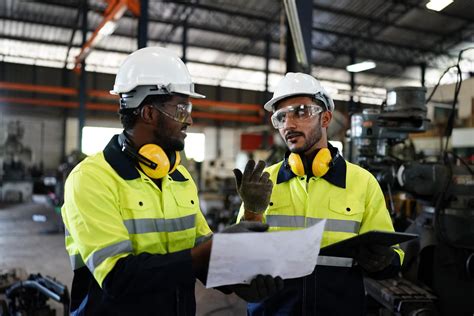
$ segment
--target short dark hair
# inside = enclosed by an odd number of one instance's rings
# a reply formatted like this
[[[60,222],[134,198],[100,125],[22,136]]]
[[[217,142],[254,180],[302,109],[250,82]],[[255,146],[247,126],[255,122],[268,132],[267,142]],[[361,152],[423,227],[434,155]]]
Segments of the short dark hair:
[[[135,125],[137,121],[142,107],[146,105],[164,103],[168,101],[172,98],[173,95],[167,94],[165,95],[148,95],[141,103],[138,107],[131,109],[120,109],[119,112],[120,120],[124,129],[128,130],[132,129]]]

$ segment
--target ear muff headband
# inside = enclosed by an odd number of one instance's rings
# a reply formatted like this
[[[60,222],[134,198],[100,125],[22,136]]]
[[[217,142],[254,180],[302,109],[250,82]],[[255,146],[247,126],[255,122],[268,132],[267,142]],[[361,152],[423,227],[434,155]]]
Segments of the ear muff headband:
[[[329,148],[323,148],[318,151],[311,165],[313,175],[317,177],[321,177],[325,175],[333,164],[333,160]],[[298,176],[303,176],[306,174],[304,164],[302,159],[300,155],[295,153],[291,153],[288,158],[288,163],[292,172]],[[337,156],[334,158],[337,159]]]
[[[122,133],[123,137],[119,137],[119,141],[123,141],[122,148],[123,151],[130,156],[136,159],[142,171],[149,177],[153,179],[160,179],[164,177],[168,174],[174,172],[181,161],[179,152],[174,152],[168,156],[164,150],[159,146],[155,144],[145,144],[137,151],[129,144],[129,140]]]

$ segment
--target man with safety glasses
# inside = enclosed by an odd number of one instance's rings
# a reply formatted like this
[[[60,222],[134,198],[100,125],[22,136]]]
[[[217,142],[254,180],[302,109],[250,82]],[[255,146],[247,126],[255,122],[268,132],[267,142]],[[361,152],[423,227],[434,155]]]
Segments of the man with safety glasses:
[[[269,231],[281,231],[299,229],[313,225],[323,219],[327,220],[321,246],[325,246],[371,230],[393,231],[391,219],[386,207],[385,200],[377,180],[367,171],[358,166],[344,160],[338,150],[328,142],[327,131],[334,109],[334,102],[317,79],[302,73],[287,73],[277,86],[272,99],[265,104],[264,109],[272,112],[271,121],[287,145],[288,151],[282,161],[265,169],[262,161],[256,164],[250,160],[242,174],[238,169],[234,170],[238,190],[243,202],[238,218],[240,222],[253,221],[266,223],[270,226]],[[365,299],[363,273],[376,278],[389,277],[397,273],[403,259],[403,253],[398,247],[370,246],[359,249],[356,259],[320,256],[312,274],[302,278],[286,280],[284,290],[261,302],[248,304],[248,315],[364,315]]]
[[[65,191],[65,201],[62,212],[66,230],[66,246],[74,272],[71,296],[71,315],[194,315],[196,310],[194,293],[196,277],[205,283],[212,241],[212,233],[200,209],[197,189],[188,171],[180,163],[179,151],[183,151],[187,128],[192,124],[190,98],[205,98],[196,92],[188,70],[179,57],[167,48],[149,47],[137,51],[128,56],[119,69],[112,93],[120,96],[120,117],[124,130],[122,134],[113,137],[103,151],[87,158],[72,171],[66,182]],[[239,284],[220,288],[225,293],[234,292],[246,301],[259,301],[282,288],[282,278],[259,275],[248,285]],[[268,224],[248,222],[227,227],[222,233],[262,232],[267,230]]]

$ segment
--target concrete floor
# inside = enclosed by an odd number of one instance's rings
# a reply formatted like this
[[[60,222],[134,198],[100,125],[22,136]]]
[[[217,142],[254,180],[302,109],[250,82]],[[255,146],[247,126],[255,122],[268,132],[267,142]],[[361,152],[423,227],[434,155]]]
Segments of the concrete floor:
[[[54,278],[69,288],[72,280],[72,274],[67,253],[64,247],[64,238],[62,233],[56,234],[48,234],[44,232],[54,230],[57,226],[57,218],[52,208],[45,203],[30,203],[4,206],[0,206],[0,270],[10,268],[22,267],[30,274],[40,273]],[[197,315],[201,316],[216,315],[229,316],[246,314],[245,303],[234,295],[224,295],[218,291],[205,289],[198,280],[196,287]],[[36,222],[32,220],[33,215],[42,215],[47,217],[47,222]],[[62,306],[50,300],[50,305],[57,310],[57,315],[62,315]]]

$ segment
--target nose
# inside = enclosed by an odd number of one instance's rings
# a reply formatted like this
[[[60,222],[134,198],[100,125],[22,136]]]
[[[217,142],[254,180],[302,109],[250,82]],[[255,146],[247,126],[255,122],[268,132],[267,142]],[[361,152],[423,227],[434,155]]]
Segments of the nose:
[[[189,126],[193,124],[193,120],[191,115],[190,113],[187,117],[185,122],[183,123],[188,126]]]

